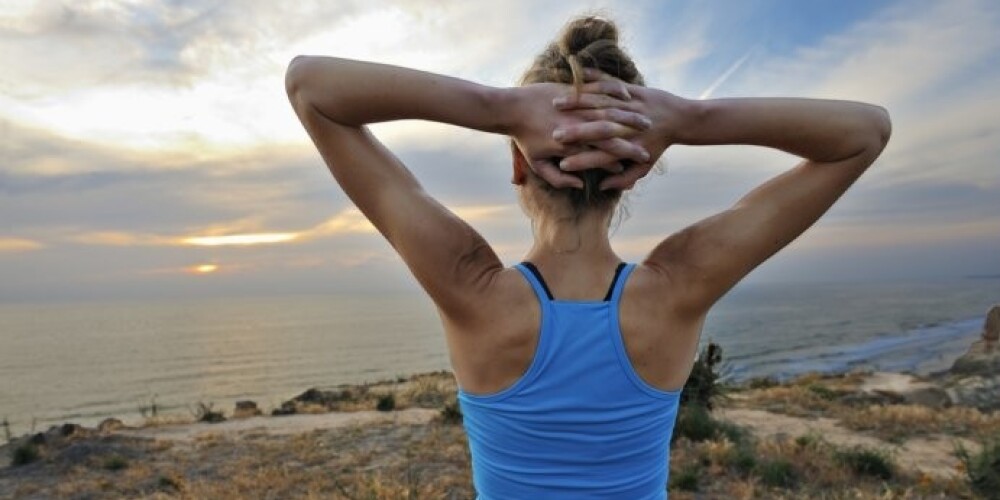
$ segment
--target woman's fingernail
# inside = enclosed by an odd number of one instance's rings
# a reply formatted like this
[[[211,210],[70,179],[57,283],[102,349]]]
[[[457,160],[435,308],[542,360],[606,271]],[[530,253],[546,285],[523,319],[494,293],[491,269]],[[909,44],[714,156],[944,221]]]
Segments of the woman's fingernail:
[[[566,158],[559,163],[559,168],[563,170],[564,170],[569,166],[569,162]]]
[[[640,156],[641,156],[643,162],[650,160],[650,155],[648,152],[644,151],[642,151]]]
[[[566,134],[564,130],[560,129],[558,129],[553,132],[553,139],[560,141],[565,138]]]
[[[566,104],[568,100],[564,97],[558,97],[554,99],[553,100],[553,105],[559,107],[557,106],[562,106]]]
[[[641,120],[642,125],[647,128],[651,127],[652,123],[650,119],[645,117],[644,116]]]

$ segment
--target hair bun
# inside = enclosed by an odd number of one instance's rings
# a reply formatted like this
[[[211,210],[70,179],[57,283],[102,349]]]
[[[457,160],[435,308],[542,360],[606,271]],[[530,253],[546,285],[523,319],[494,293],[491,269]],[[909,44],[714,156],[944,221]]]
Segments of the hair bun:
[[[619,38],[617,26],[610,20],[594,16],[589,16],[576,19],[567,24],[558,42],[564,57],[593,52],[595,43],[605,47],[617,46]]]

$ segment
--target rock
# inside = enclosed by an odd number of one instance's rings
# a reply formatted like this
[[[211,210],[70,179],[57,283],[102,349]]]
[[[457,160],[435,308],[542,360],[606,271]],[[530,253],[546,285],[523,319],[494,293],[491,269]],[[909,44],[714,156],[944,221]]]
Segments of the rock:
[[[77,424],[65,423],[60,428],[60,432],[61,436],[67,437],[73,435],[82,433],[83,427]]]
[[[945,390],[953,404],[975,407],[981,410],[987,411],[1000,409],[1000,375],[982,376],[976,375],[957,378],[947,383]]]
[[[100,422],[97,427],[97,431],[104,433],[108,433],[125,427],[124,423],[120,420],[115,418],[107,418]]]
[[[860,388],[861,393],[873,399],[881,398],[891,404],[912,404],[938,408],[949,406],[952,402],[945,390],[936,384],[918,378],[912,375],[907,374],[883,372],[874,372],[862,384]]]
[[[969,350],[963,355],[955,361],[948,373],[948,377],[977,376],[983,376],[1000,375],[1000,349],[992,348],[988,345],[989,341],[981,340],[973,343]]]
[[[992,344],[1000,340],[1000,305],[994,305],[987,314],[984,325],[983,338],[987,344]]]
[[[231,418],[238,419],[262,415],[262,412],[254,401],[245,400],[235,402],[235,409]]]

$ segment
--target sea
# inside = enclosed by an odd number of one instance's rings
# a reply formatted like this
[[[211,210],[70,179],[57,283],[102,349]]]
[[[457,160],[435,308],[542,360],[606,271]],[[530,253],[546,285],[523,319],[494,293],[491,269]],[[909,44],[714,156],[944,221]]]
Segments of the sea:
[[[266,412],[309,388],[392,379],[414,373],[449,369],[449,360],[437,314],[429,300],[416,292],[368,296],[320,295],[0,304],[0,415],[14,436],[68,422],[91,426],[110,416],[132,425],[141,422],[155,404],[159,416],[189,416],[200,403],[230,412],[237,400],[253,400]],[[784,379],[809,372],[837,373],[855,370],[881,370],[928,374],[944,370],[980,335],[988,308],[1000,302],[1000,279],[963,279],[928,283],[741,284],[717,304],[706,321],[701,342],[713,341],[723,348],[723,375],[733,383],[761,376]]]

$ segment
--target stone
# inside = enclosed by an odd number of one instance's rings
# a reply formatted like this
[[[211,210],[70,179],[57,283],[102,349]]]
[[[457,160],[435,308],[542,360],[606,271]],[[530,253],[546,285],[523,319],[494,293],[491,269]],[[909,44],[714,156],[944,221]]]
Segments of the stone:
[[[125,427],[124,423],[120,420],[115,418],[106,418],[98,424],[97,429],[100,432],[105,433],[109,433],[114,431]]]
[[[934,408],[940,408],[952,405],[952,400],[943,388],[936,384],[908,374],[885,372],[874,372],[862,383],[860,390],[862,394],[873,398],[880,398],[891,404],[910,404],[926,406]]]
[[[262,415],[262,412],[254,401],[244,400],[235,402],[235,408],[231,418],[239,419]]]
[[[987,314],[984,325],[983,338],[988,344],[996,343],[1000,338],[1000,305],[994,305]]]
[[[980,340],[973,343],[967,352],[956,360],[948,372],[948,376],[952,377],[971,376],[987,376],[1000,374],[1000,349],[990,348],[987,344],[990,342],[986,340]]]

